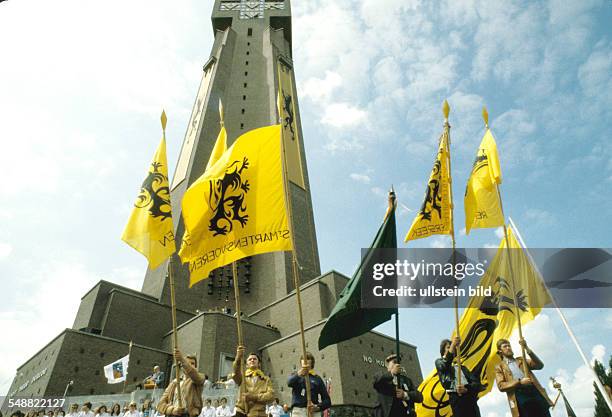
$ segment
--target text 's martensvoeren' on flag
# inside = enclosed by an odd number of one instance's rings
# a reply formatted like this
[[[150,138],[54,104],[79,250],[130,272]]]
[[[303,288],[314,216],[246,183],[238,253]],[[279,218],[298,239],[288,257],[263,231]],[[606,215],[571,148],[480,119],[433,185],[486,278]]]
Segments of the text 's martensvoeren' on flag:
[[[238,138],[232,146],[199,178],[185,192],[182,202],[182,212],[185,226],[190,238],[189,244],[182,247],[179,254],[182,261],[189,263],[190,285],[207,278],[212,270],[245,257],[269,252],[292,250],[291,234],[289,230],[283,181],[281,142],[281,125],[274,125],[249,131]]]

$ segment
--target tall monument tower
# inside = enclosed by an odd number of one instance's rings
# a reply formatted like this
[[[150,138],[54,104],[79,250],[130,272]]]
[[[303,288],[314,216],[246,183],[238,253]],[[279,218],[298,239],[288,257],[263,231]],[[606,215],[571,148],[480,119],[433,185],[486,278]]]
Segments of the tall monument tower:
[[[210,57],[203,67],[203,74],[171,184],[171,196],[174,208],[175,234],[179,247],[184,231],[180,203],[187,188],[203,173],[218,134],[220,118],[218,110],[219,99],[223,104],[229,145],[242,134],[250,130],[279,122],[277,103],[280,75],[291,85],[283,87],[283,92],[290,91],[296,123],[295,138],[299,143],[297,154],[289,163],[300,166],[303,181],[290,182],[292,211],[301,284],[320,275],[320,269],[313,213],[293,69],[290,0],[215,0],[212,21],[215,38]],[[288,294],[294,288],[291,269],[290,253],[277,252],[253,257],[239,263],[243,308],[247,314]],[[188,289],[188,272],[186,266],[180,266],[180,260],[175,257],[174,268],[177,286],[177,306],[188,311],[233,305],[233,292],[229,289],[230,268],[221,268],[212,272],[210,278]],[[142,291],[164,302],[168,300],[169,290],[167,277],[168,263],[147,272]]]

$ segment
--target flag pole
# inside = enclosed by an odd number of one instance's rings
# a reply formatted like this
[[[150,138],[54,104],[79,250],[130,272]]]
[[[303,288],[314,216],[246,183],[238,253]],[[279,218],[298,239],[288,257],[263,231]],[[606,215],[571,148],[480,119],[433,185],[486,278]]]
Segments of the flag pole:
[[[177,323],[176,312],[175,289],[173,273],[173,256],[171,255],[169,260],[168,269],[168,277],[170,286],[171,306],[172,319],[173,333],[173,348],[178,350]],[[182,407],[182,398],[180,386],[180,367],[178,361],[176,357],[174,357],[174,362],[176,373],[177,387],[177,391],[178,401],[179,407]]]
[[[243,347],[243,336],[241,318],[241,312],[240,295],[238,279],[237,272],[237,266],[235,260],[232,264],[232,271],[234,291],[237,322],[238,345]]]
[[[519,335],[519,339],[523,340],[522,326],[519,308],[517,302],[516,297],[515,276],[513,270],[511,256],[511,250],[505,218],[501,193],[498,182],[495,185],[503,221],[504,238],[506,243],[506,249],[508,252],[508,258],[507,256],[512,292],[512,297],[516,315]],[[523,345],[521,343],[521,352],[523,359],[523,370],[525,377],[529,377],[529,373],[526,355],[526,351]],[[483,106],[482,114],[486,129],[489,130],[489,117],[487,109]]]
[[[395,314],[395,336],[396,334],[395,341],[395,350],[397,357],[397,363],[401,363],[400,346],[400,341],[399,318],[399,304]],[[396,205],[396,194],[392,185],[388,195],[388,208],[385,217],[385,221],[391,212],[391,211],[395,209]]]
[[[446,99],[443,104],[443,113],[445,118],[444,125],[444,132],[442,140],[444,140],[444,133],[447,141],[447,158],[449,174],[449,185],[450,207],[450,226],[452,246],[452,257],[453,271],[455,271],[456,257],[456,240],[454,226],[454,206],[452,188],[451,151],[450,146],[451,142],[450,135],[450,128],[449,119],[450,107]],[[457,292],[455,292],[454,299],[454,313],[456,332],[456,336],[460,338],[459,305]],[[462,385],[461,358],[461,342],[456,347],[456,361],[460,371],[457,374],[458,385]]]
[[[566,318],[544,281],[543,277],[537,265],[523,240],[521,235],[516,226],[510,217],[509,221],[523,250],[531,262],[533,267],[536,271],[542,280],[543,285],[549,296],[553,305],[559,316],[562,322],[584,363],[589,369],[593,375],[595,383],[611,412],[612,410],[612,401],[609,397],[601,381],[588,360],[584,352]]]
[[[173,254],[171,254],[169,258],[168,269],[168,277],[170,289],[171,307],[173,342],[173,349],[178,349],[177,328],[176,310],[175,291],[173,271]],[[180,387],[180,368],[176,357],[174,357],[174,363],[176,372],[178,401],[179,407],[182,407],[182,399]],[[167,121],[167,117],[164,110],[162,112],[161,119],[163,138],[165,141],[165,133]]]
[[[306,353],[306,348],[303,313],[301,298],[300,282],[299,277],[299,266],[296,254],[297,249],[295,241],[292,212],[292,206],[290,188],[290,184],[288,178],[288,170],[282,130],[282,105],[280,85],[277,100],[278,117],[280,118],[281,138],[282,159],[284,188],[286,203],[287,216],[293,250],[291,250],[293,279],[296,293],[296,298],[298,310],[300,336],[303,360],[307,362]],[[307,416],[312,417],[312,412],[309,406],[312,398],[311,393],[311,388],[309,374],[306,374],[304,378],[305,382],[307,407]]]
[[[125,394],[125,392],[127,385],[128,380],[127,378],[128,374],[128,370],[126,368],[125,372],[125,376],[123,388],[122,393]],[[130,340],[128,350],[128,362],[131,355],[132,347],[133,343],[132,340]],[[129,370],[129,365],[128,368]]]

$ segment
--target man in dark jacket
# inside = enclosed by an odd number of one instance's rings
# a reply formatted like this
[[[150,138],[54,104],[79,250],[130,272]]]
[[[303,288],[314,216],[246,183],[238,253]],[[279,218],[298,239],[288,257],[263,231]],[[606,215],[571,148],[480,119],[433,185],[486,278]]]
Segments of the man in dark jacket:
[[[378,402],[375,407],[375,417],[415,417],[416,415],[414,408],[414,403],[421,403],[423,400],[422,394],[418,391],[411,380],[405,374],[401,372],[401,367],[397,355],[394,354],[387,357],[385,361],[387,365],[387,372],[377,376],[373,385],[377,392],[378,396]]]
[[[458,365],[453,363],[457,346],[461,343],[459,337],[454,337],[452,342],[447,339],[442,340],[440,347],[440,352],[441,358],[435,360],[435,364],[439,380],[449,396],[449,402],[453,413],[453,417],[480,417],[480,412],[477,403],[478,397],[478,393],[486,388],[480,382],[479,378],[472,373],[465,367],[461,365],[461,384],[458,383]]]
[[[301,369],[295,374],[291,375],[288,379],[288,386],[292,388],[292,417],[305,417],[309,414],[307,408],[305,377],[308,376],[310,382],[311,398],[310,408],[312,417],[321,417],[321,412],[331,407],[331,401],[325,384],[321,377],[314,372],[314,367],[315,361],[314,357],[310,352],[306,352],[306,359],[301,358]]]

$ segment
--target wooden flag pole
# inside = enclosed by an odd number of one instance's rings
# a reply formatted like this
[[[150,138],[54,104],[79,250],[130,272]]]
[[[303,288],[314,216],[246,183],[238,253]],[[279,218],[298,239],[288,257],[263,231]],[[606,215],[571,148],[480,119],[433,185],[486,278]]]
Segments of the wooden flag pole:
[[[450,143],[450,128],[449,119],[450,107],[446,99],[443,104],[443,113],[445,118],[444,125],[444,131],[442,141],[446,135],[447,145],[447,158],[449,174],[449,185],[450,207],[450,226],[452,245],[452,257],[453,271],[455,271],[456,257],[456,240],[454,226],[454,206],[452,189],[452,185]],[[460,338],[459,304],[457,292],[455,292],[454,299],[454,312],[456,332],[456,336]],[[459,371],[456,376],[458,385],[462,385],[461,358],[461,342],[456,347],[456,354],[455,356]]]
[[[169,260],[168,269],[168,277],[170,286],[171,306],[172,317],[173,335],[173,347],[175,350],[178,349],[177,325],[176,312],[175,290],[173,272],[173,256],[171,256]],[[180,367],[177,359],[174,356],[174,362],[176,373],[177,387],[177,391],[178,401],[179,407],[182,407],[182,399],[180,383]]]
[[[299,275],[299,266],[296,254],[297,249],[295,241],[292,212],[292,206],[290,188],[290,184],[288,178],[288,170],[286,160],[286,155],[282,130],[282,106],[280,86],[277,99],[278,115],[280,119],[281,137],[281,144],[282,154],[283,176],[286,204],[288,223],[293,248],[292,253],[292,269],[298,310],[299,326],[303,360],[307,362],[306,353],[307,354],[305,337],[303,313],[301,298],[300,282]],[[312,398],[309,374],[306,374],[304,378],[305,382],[307,406],[307,416],[312,417],[312,412],[310,406]]]
[[[237,322],[238,345],[243,347],[243,336],[241,318],[241,312],[240,295],[238,278],[237,273],[237,267],[236,262],[232,262],[232,271],[234,291],[235,301],[235,306]]]
[[[178,349],[177,328],[176,309],[175,292],[173,270],[173,255],[170,254],[168,266],[168,277],[170,289],[171,307],[173,342],[173,348],[174,350]],[[182,407],[182,399],[180,387],[180,367],[177,360],[173,354],[177,383],[177,394],[179,407]],[[161,120],[163,135],[165,140],[165,132],[167,121],[165,111],[162,111]]]
[[[519,307],[516,298],[516,294],[515,277],[512,264],[510,243],[506,224],[500,188],[496,182],[496,189],[501,213],[504,220],[503,227],[506,245],[506,249],[508,252],[508,258],[507,256],[512,294],[513,304],[514,304],[518,327],[519,336],[519,340],[523,340],[522,326]],[[523,359],[523,369],[524,375],[527,379],[529,376],[529,371],[527,363],[526,351],[523,345],[521,343],[521,352]],[[483,107],[483,119],[485,124],[485,128],[489,130],[488,115],[487,107]]]
[[[128,370],[125,370],[125,376],[123,388],[122,393],[125,394],[125,391],[127,386],[128,380],[127,378],[128,374]],[[134,341],[130,340],[128,350],[128,362],[129,364],[129,361],[131,354],[133,342]],[[129,365],[128,365],[128,369],[129,369]]]

